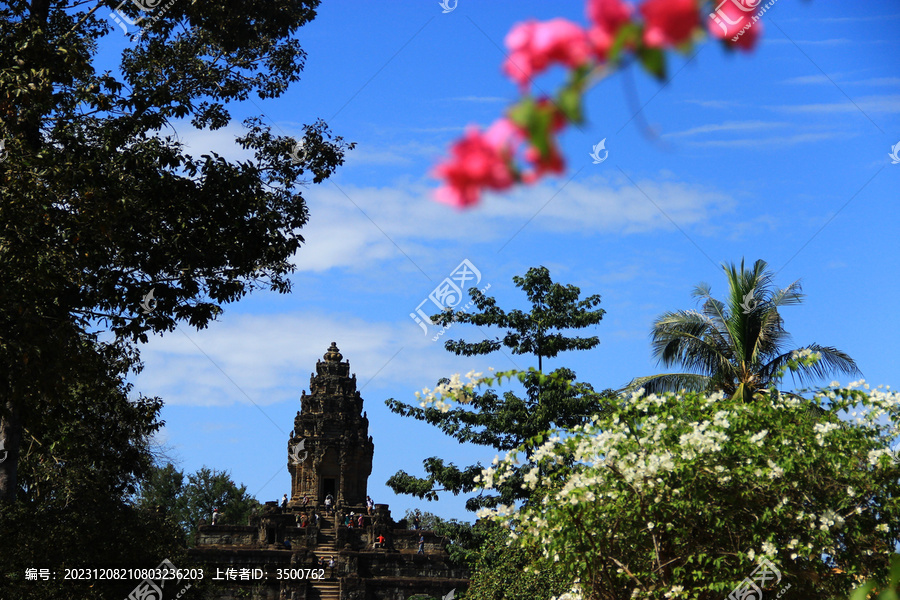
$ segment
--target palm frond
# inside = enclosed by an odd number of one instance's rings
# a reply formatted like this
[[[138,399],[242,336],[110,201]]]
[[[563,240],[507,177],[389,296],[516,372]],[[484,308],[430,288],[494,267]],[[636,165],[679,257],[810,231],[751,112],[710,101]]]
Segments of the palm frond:
[[[807,349],[820,354],[821,358],[814,364],[810,366],[804,366],[791,374],[802,384],[827,378],[831,373],[838,372],[851,376],[858,376],[862,375],[855,362],[849,355],[833,347],[826,347],[815,344],[811,344],[797,351]],[[770,381],[776,377],[778,371],[786,366],[795,351],[791,351],[778,356],[768,363],[761,371]]]
[[[643,387],[646,394],[667,392],[668,391],[677,392],[681,390],[696,391],[704,391],[708,389],[710,380],[708,376],[692,373],[672,373],[668,374],[660,374],[635,378],[618,392],[628,392],[635,391]]]

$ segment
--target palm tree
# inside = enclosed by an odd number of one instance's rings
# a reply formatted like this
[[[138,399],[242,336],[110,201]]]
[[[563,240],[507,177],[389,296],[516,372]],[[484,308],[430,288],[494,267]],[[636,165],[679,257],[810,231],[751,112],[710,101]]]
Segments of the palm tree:
[[[807,349],[820,355],[819,361],[809,366],[801,366],[794,374],[801,383],[826,377],[829,373],[840,372],[849,375],[861,375],[854,360],[845,353],[834,348],[814,344],[788,351],[782,350],[790,343],[790,336],[785,330],[778,308],[801,303],[804,296],[798,280],[780,291],[773,286],[773,276],[765,261],[757,260],[750,270],[746,270],[742,259],[739,270],[734,264],[723,266],[729,285],[729,294],[724,302],[714,299],[708,284],[698,284],[692,295],[703,300],[701,309],[666,312],[655,321],[651,335],[653,352],[663,366],[681,365],[686,372],[661,374],[636,378],[624,389],[631,390],[643,387],[648,394],[685,389],[692,391],[722,391],[734,397],[750,400],[754,393],[778,384],[783,370],[795,351]]]

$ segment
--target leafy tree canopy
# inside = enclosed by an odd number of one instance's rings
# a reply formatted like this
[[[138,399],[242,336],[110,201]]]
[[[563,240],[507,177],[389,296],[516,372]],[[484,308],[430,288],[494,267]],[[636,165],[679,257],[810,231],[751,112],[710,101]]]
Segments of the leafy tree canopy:
[[[345,150],[353,146],[332,135],[322,120],[303,127],[303,148],[293,138],[274,134],[259,116],[248,118],[238,143],[254,158],[230,163],[214,152],[196,156],[178,140],[177,126],[219,131],[231,123],[230,102],[279,97],[299,76],[307,59],[294,34],[315,17],[316,0],[224,0],[220,2],[171,2],[145,13],[134,2],[121,3],[115,10],[140,26],[140,34],[129,37],[114,71],[98,64],[100,48],[120,42],[122,34],[104,3],[37,0],[0,5],[0,135],[8,154],[0,170],[0,373],[0,434],[10,455],[0,466],[0,501],[12,501],[20,487],[16,477],[23,426],[30,429],[47,404],[66,395],[68,373],[78,370],[78,348],[84,334],[107,327],[123,340],[146,340],[149,332],[171,331],[180,322],[203,328],[229,303],[258,288],[289,292],[292,257],[303,241],[299,231],[309,216],[299,185],[324,181],[342,163]]]
[[[539,550],[546,564],[560,564],[574,581],[581,582],[568,598],[603,600],[694,598],[708,600],[722,599],[763,566],[779,571],[761,583],[765,598],[789,590],[788,598],[845,598],[860,580],[882,576],[900,541],[900,514],[896,499],[900,491],[900,461],[890,447],[900,434],[900,394],[866,389],[832,387],[820,390],[813,400],[822,412],[818,419],[809,419],[805,401],[770,389],[751,404],[719,392],[631,396],[616,412],[598,416],[591,425],[548,438],[532,456],[540,457],[523,479],[536,500],[517,507],[506,506],[478,513],[514,530],[516,547]],[[489,489],[508,476],[520,476],[515,452],[484,473],[481,483]],[[796,355],[787,366],[798,371],[816,358]]]
[[[562,367],[553,372],[554,377],[546,377],[538,371],[531,371],[522,378],[524,395],[509,391],[500,396],[492,390],[473,394],[466,406],[446,411],[433,406],[419,407],[390,399],[385,402],[393,413],[429,423],[455,439],[504,451],[515,448],[554,427],[573,427],[585,422],[590,416],[604,409],[614,392],[610,390],[599,394],[588,384],[574,383],[575,373]],[[540,366],[543,358],[551,358],[566,350],[588,350],[600,344],[597,337],[574,337],[567,334],[570,329],[580,329],[599,323],[605,311],[598,308],[601,296],[593,295],[581,300],[579,287],[554,283],[546,267],[530,268],[524,277],[513,277],[515,285],[525,292],[531,307],[530,311],[514,310],[507,312],[497,306],[496,300],[473,288],[469,291],[477,313],[443,313],[432,318],[443,325],[455,323],[497,327],[506,331],[498,338],[471,343],[463,340],[449,340],[444,344],[448,351],[465,356],[485,355],[505,347],[515,354],[527,354],[536,357]],[[443,490],[455,494],[472,492],[483,467],[480,463],[462,468],[437,456],[424,460],[427,476],[422,479],[400,470],[386,482],[395,491],[434,501]],[[467,500],[467,508],[471,510],[524,498],[519,481],[514,477],[494,495],[480,495]]]
[[[222,514],[220,524],[247,524],[250,516],[261,509],[260,503],[248,494],[246,485],[237,485],[226,471],[217,471],[204,467],[186,477],[169,462],[165,466],[153,468],[146,482],[142,485],[137,501],[139,506],[150,508],[161,507],[171,520],[180,526],[191,545],[196,545],[198,528],[201,520],[211,523],[211,517],[214,507]]]
[[[135,581],[64,580],[64,568],[155,568],[166,557],[178,565],[186,565],[184,536],[180,529],[151,507],[136,506],[131,500],[142,479],[150,472],[153,458],[149,439],[163,424],[158,419],[162,401],[141,396],[129,399],[131,388],[124,380],[129,369],[139,367],[133,355],[114,345],[98,345],[90,352],[83,347],[83,358],[80,372],[72,374],[62,401],[47,405],[41,419],[24,428],[19,473],[21,492],[15,502],[0,504],[0,538],[5,549],[0,574],[2,597],[26,600],[55,600],[59,598],[125,598],[134,586]],[[58,573],[51,581],[25,581],[24,576],[27,568],[46,568]]]
[[[855,362],[845,353],[835,348],[813,343],[800,348],[787,349],[790,339],[780,312],[781,307],[800,304],[804,298],[799,281],[783,289],[774,288],[773,275],[763,260],[757,260],[751,268],[745,269],[743,259],[739,267],[734,264],[723,266],[728,284],[728,294],[724,302],[713,298],[709,284],[699,284],[692,294],[703,301],[700,310],[684,310],[665,313],[654,322],[651,334],[653,353],[665,367],[679,365],[685,368],[685,372],[653,375],[636,378],[625,389],[634,390],[642,387],[649,393],[680,390],[707,391],[722,390],[727,394],[749,400],[757,393],[779,383],[783,372],[794,352],[816,353],[821,357],[818,361],[803,365],[792,373],[801,382],[816,380],[835,372],[851,375],[861,375]]]

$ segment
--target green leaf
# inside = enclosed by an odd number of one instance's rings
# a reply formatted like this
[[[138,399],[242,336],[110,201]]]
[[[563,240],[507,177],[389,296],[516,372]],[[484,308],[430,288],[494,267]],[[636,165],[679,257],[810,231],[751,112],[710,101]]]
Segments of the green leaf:
[[[645,70],[656,77],[657,79],[666,80],[666,64],[665,55],[662,49],[642,47],[638,52],[638,57]]]
[[[557,103],[559,108],[569,121],[576,124],[580,124],[584,122],[582,111],[582,94],[580,90],[569,87],[561,90]]]

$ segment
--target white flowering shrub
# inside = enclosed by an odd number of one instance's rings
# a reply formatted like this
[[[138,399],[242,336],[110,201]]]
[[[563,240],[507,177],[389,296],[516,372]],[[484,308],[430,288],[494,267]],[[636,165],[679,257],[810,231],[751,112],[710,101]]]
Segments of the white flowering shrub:
[[[489,489],[508,478],[517,464],[534,464],[522,483],[531,491],[531,500],[521,506],[501,506],[478,514],[504,523],[512,530],[513,543],[540,549],[545,561],[560,564],[579,584],[570,597],[593,599],[668,598],[724,599],[757,568],[757,561],[765,557],[783,574],[776,589],[791,584],[783,598],[845,598],[860,580],[884,571],[900,537],[900,464],[889,448],[900,433],[900,394],[853,384],[848,388],[829,387],[810,400],[771,391],[745,403],[713,394],[631,395],[615,413],[597,416],[590,426],[550,435],[527,456],[511,454],[483,472],[480,484]]]

